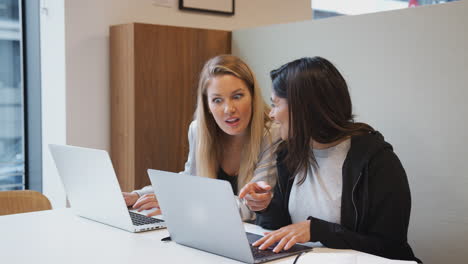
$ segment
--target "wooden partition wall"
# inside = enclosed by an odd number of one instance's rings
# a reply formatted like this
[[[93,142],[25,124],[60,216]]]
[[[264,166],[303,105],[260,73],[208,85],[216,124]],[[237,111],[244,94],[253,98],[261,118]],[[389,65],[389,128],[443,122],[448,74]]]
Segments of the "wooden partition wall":
[[[111,109],[111,156],[122,190],[129,191],[150,184],[146,170],[149,168],[176,172],[182,171],[188,154],[188,144],[187,135],[188,127],[193,118],[196,101],[196,91],[199,74],[204,63],[211,57],[231,52],[231,32],[225,31],[133,23],[132,24],[118,25],[110,27]]]

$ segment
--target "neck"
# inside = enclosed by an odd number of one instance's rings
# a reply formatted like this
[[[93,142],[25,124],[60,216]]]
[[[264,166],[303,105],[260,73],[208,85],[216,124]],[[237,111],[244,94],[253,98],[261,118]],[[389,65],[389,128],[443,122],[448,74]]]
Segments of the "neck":
[[[226,134],[224,138],[225,141],[227,146],[244,146],[242,145],[246,142],[247,136],[245,132],[244,134],[240,135],[234,135],[236,136],[228,135]]]
[[[336,141],[329,143],[320,143],[314,140],[311,140],[311,144],[310,144],[313,149],[320,149],[318,150],[330,148],[335,146],[348,139],[349,137],[350,136],[346,136]]]

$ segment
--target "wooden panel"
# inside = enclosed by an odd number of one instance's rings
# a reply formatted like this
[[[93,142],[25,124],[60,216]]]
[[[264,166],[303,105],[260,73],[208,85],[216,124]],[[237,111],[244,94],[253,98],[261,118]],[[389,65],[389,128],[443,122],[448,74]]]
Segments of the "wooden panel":
[[[176,172],[183,170],[188,152],[187,130],[194,113],[196,101],[196,90],[200,71],[203,65],[209,58],[221,54],[230,53],[231,32],[166,26],[142,24],[135,24],[135,83],[137,88],[135,92],[136,109],[135,126],[136,133],[135,144],[136,149],[135,170],[136,175],[135,184],[137,188],[150,184],[145,170],[151,168]]]
[[[119,181],[121,187],[123,191],[130,191],[134,189],[135,183],[134,177],[135,167],[135,106],[134,93],[135,89],[134,74],[134,36],[133,23],[128,25],[112,26],[110,29],[110,67],[111,105],[111,156]]]
[[[217,55],[231,53],[231,33],[226,31],[211,30],[166,26],[134,23],[125,25],[112,26],[110,30],[111,101],[111,155],[122,190],[129,191],[149,184],[147,173],[148,168],[177,172],[183,170],[188,151],[187,131],[195,110],[197,85],[200,71],[203,65],[208,59]]]

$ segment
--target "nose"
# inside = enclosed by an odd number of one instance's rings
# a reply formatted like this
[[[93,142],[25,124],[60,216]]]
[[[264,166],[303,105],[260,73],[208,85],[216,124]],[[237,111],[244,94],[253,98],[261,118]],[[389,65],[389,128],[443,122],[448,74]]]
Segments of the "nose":
[[[236,110],[236,109],[233,103],[231,102],[226,102],[226,103],[225,107],[224,112],[228,114],[230,113],[234,113]]]

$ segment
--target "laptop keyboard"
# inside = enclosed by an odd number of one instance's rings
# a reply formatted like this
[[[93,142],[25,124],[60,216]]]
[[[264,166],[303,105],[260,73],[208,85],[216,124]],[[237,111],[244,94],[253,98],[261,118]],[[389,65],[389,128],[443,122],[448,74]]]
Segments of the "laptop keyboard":
[[[163,220],[158,219],[150,217],[145,216],[140,214],[129,211],[132,221],[135,226],[139,226],[143,225],[159,223],[164,222]]]
[[[261,250],[257,247],[252,246],[251,244],[262,237],[258,235],[247,232],[246,232],[253,256],[255,260],[266,260],[273,256],[280,258],[280,257],[285,256],[299,252],[307,250],[310,250],[310,248],[300,245],[296,245],[292,247],[292,248],[288,250],[284,250],[279,253],[276,253],[272,251],[274,248],[278,243],[275,243],[269,247],[265,250]]]
[[[299,250],[295,248],[294,249],[284,250],[278,253],[273,252],[274,247],[278,244],[276,243],[274,244],[265,250],[261,250],[257,247],[255,247],[251,245],[251,249],[254,259],[261,259],[274,255],[282,255],[292,253],[303,250],[303,248],[302,248]]]
[[[257,247],[255,247],[251,245],[251,249],[254,259],[262,259],[264,258],[276,254],[272,251],[273,247],[272,249],[271,247],[265,250],[261,250]]]

